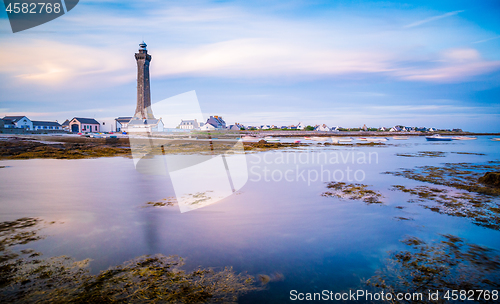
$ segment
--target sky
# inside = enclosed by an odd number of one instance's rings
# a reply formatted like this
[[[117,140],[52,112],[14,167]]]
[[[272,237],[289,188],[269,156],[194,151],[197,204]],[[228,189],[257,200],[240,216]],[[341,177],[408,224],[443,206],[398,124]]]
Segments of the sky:
[[[500,1],[300,1],[245,1],[81,0],[73,10],[55,20],[25,31],[12,33],[6,12],[2,10],[0,19],[0,115],[25,115],[34,120],[56,120],[60,122],[75,117],[89,117],[101,120],[110,120],[120,116],[132,116],[135,109],[137,68],[134,55],[143,39],[151,56],[151,94],[153,103],[194,90],[204,115],[221,115],[227,123],[291,125],[298,123],[348,127],[389,127],[396,125],[456,128],[478,132],[500,132]],[[165,122],[167,126],[176,125],[180,122]]]

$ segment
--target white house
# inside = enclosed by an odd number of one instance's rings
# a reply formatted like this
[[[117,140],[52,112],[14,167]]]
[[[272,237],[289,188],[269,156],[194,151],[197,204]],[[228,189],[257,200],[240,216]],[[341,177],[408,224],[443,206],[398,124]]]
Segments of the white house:
[[[57,122],[47,121],[32,121],[33,125],[33,130],[62,130],[62,126]]]
[[[61,128],[65,131],[69,131],[68,132],[70,131],[69,125],[70,121],[67,119],[66,119],[61,126],[63,127]]]
[[[398,126],[395,126],[393,127],[388,131],[393,132],[399,132],[403,130]]]
[[[386,131],[386,128],[385,127],[381,127],[377,130],[382,131]]]
[[[5,127],[6,128],[12,128],[12,127],[16,128],[20,128],[28,130],[33,130],[33,125],[32,121],[25,116],[5,116],[2,120],[4,121]]]
[[[131,133],[142,133],[163,132],[164,130],[164,125],[161,118],[159,119],[133,119],[128,123],[127,128],[122,130]]]
[[[301,122],[299,122],[299,123],[296,127],[297,130],[304,130],[306,126]]]
[[[325,124],[324,124],[317,126],[315,129],[315,131],[321,131],[328,132],[332,130]]]
[[[131,121],[132,117],[119,117],[115,119],[115,128],[116,132],[118,132],[126,130],[128,127],[129,122]]]
[[[190,130],[199,129],[200,127],[200,126],[196,119],[192,120],[181,120],[181,122],[178,127],[180,129],[185,129]]]
[[[207,123],[203,125],[200,129],[202,131],[209,131],[216,130],[216,127],[213,125],[209,123]]]

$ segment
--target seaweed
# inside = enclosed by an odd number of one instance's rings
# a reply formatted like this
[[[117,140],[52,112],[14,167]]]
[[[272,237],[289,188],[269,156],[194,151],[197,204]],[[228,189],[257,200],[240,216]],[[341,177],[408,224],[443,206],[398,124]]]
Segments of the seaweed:
[[[438,242],[428,243],[416,237],[409,237],[401,241],[410,249],[391,252],[389,257],[384,266],[380,269],[365,283],[370,287],[394,294],[399,293],[421,293],[425,296],[420,299],[393,301],[393,303],[444,303],[443,295],[449,290],[460,290],[473,291],[467,295],[473,294],[476,302],[488,302],[484,297],[480,299],[479,290],[497,290],[500,286],[500,258],[495,250],[474,244],[467,243],[459,237],[451,235],[442,235],[442,240]],[[428,292],[440,291],[440,296],[438,300],[429,299]]]
[[[78,260],[65,256],[42,258],[41,254],[31,249],[23,249],[16,252],[9,247],[30,243],[40,239],[38,232],[42,227],[42,220],[35,218],[22,218],[15,221],[0,223],[0,257],[0,301],[22,303],[210,303],[235,303],[240,294],[263,289],[254,284],[254,277],[243,273],[237,275],[231,267],[226,267],[220,270],[209,268],[199,268],[187,273],[180,268],[184,265],[183,259],[177,256],[147,255],[137,257],[120,265],[114,266],[95,275],[90,273],[90,259]]]
[[[445,152],[435,151],[418,151],[420,152],[410,153],[399,153],[395,154],[398,156],[407,157],[445,157],[446,155],[446,153]]]
[[[337,197],[342,199],[361,200],[368,204],[383,204],[380,200],[382,196],[380,193],[373,190],[366,189],[369,185],[357,184],[347,184],[343,182],[329,182],[326,187],[330,190],[321,194],[322,196],[327,197]]]
[[[420,202],[423,207],[437,213],[445,214],[453,216],[462,217],[470,219],[474,224],[496,230],[500,230],[500,214],[496,212],[499,208],[499,203],[494,201],[488,196],[479,194],[459,192],[453,192],[449,190],[424,186],[418,186],[411,189],[401,185],[394,185],[392,190],[402,191],[418,198],[416,199],[409,199],[410,203]],[[429,201],[437,203],[434,205],[424,204]]]
[[[453,187],[459,189],[490,195],[500,195],[500,189],[489,184],[483,184],[480,179],[487,172],[496,171],[500,171],[500,166],[495,163],[483,164],[459,163],[446,163],[443,167],[431,166],[422,166],[411,169],[400,169],[399,171],[389,172],[384,172],[384,174],[391,174],[395,176],[401,176],[409,179],[441,185]]]
[[[155,207],[175,206],[176,199],[173,197],[168,197],[155,202],[151,201],[147,202],[142,208]]]

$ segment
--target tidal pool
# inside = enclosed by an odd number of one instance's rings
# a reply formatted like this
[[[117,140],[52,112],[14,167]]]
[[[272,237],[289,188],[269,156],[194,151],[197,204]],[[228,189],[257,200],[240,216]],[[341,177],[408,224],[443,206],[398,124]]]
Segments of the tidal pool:
[[[171,199],[175,194],[169,176],[144,175],[136,171],[132,159],[119,157],[75,160],[36,159],[0,161],[0,221],[11,221],[25,217],[33,217],[54,223],[39,231],[44,238],[15,248],[19,250],[31,248],[47,257],[66,255],[78,260],[90,259],[91,274],[146,254],[177,255],[184,258],[184,269],[190,271],[198,267],[222,269],[231,265],[236,273],[245,272],[265,282],[264,290],[253,291],[240,297],[239,303],[276,303],[290,301],[290,290],[307,293],[329,291],[336,292],[366,288],[364,281],[372,277],[384,266],[392,251],[405,250],[406,246],[402,241],[412,236],[429,243],[446,235],[453,235],[469,243],[500,250],[500,231],[476,225],[468,219],[435,212],[416,203],[408,203],[412,194],[393,190],[393,185],[402,185],[408,188],[432,184],[382,173],[420,166],[441,166],[445,163],[462,163],[481,164],[500,160],[500,143],[483,136],[474,141],[428,142],[422,136],[403,141],[391,140],[380,146],[316,145],[280,151],[253,152],[247,154],[248,180],[244,187],[218,203],[184,213],[179,213],[179,207]],[[362,200],[321,195],[328,190],[327,182],[366,185],[381,195],[377,204],[368,204]],[[397,155],[437,155],[441,157],[406,157]],[[199,172],[202,178],[210,179],[210,172]],[[451,190],[446,185],[431,186]]]

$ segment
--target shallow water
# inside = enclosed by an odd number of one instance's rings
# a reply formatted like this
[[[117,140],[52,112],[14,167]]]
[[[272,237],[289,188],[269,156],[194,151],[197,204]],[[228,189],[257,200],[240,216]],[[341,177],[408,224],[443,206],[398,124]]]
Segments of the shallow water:
[[[240,303],[273,303],[289,301],[289,292],[293,289],[304,292],[338,291],[362,287],[361,280],[371,277],[388,256],[388,251],[405,248],[399,241],[409,235],[428,240],[438,239],[439,234],[451,234],[464,238],[469,242],[500,249],[500,232],[474,225],[467,219],[439,214],[407,202],[408,194],[388,190],[394,185],[414,186],[427,184],[381,173],[402,168],[460,162],[481,163],[500,160],[500,142],[491,141],[486,135],[472,141],[426,142],[424,137],[387,141],[386,145],[373,147],[329,146],[314,144],[310,147],[283,151],[253,152],[246,155],[250,178],[244,187],[231,196],[215,204],[182,214],[177,206],[143,208],[145,203],[175,196],[169,177],[144,175],[137,172],[131,159],[121,157],[77,160],[54,160],[44,159],[0,161],[0,177],[0,221],[30,216],[58,222],[41,231],[47,238],[27,245],[49,256],[68,255],[77,259],[92,258],[91,266],[94,273],[143,254],[177,255],[186,258],[186,268],[233,266],[237,272],[247,272],[251,275],[281,273],[285,280],[268,284],[266,290],[243,296]],[[326,189],[325,183],[332,180],[363,183],[382,193],[384,205],[320,196]],[[400,157],[396,153],[415,153],[421,151],[445,151],[444,157]],[[457,154],[452,152],[482,153],[487,155]],[[413,220],[401,221],[395,217],[407,217]],[[395,206],[405,206],[402,211]],[[201,172],[207,179],[209,174]]]

